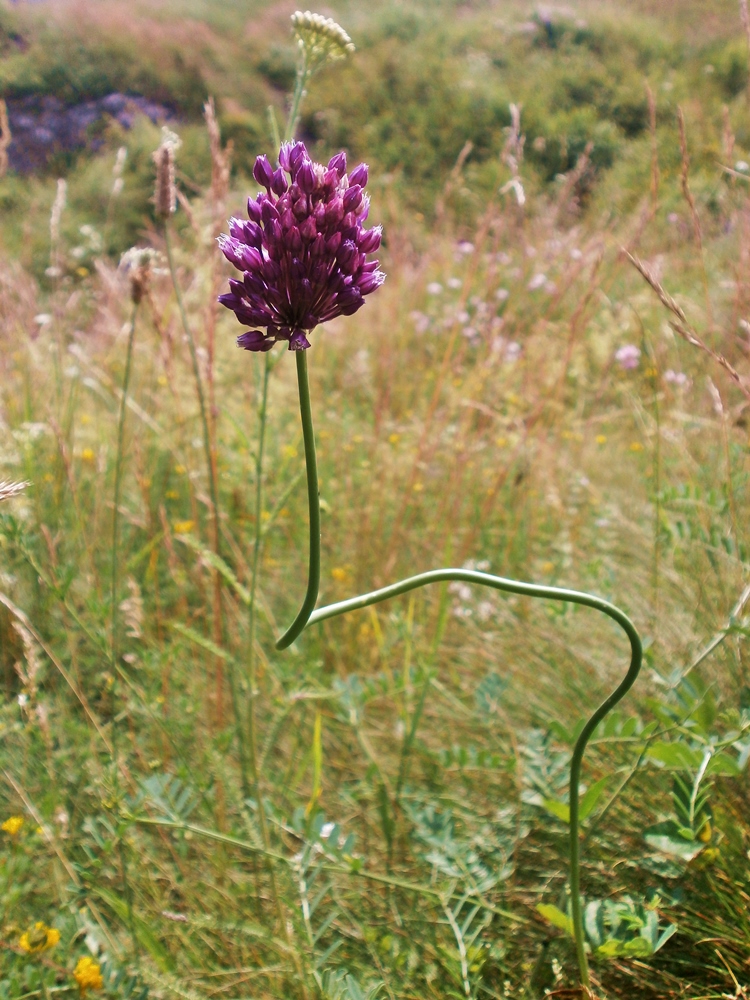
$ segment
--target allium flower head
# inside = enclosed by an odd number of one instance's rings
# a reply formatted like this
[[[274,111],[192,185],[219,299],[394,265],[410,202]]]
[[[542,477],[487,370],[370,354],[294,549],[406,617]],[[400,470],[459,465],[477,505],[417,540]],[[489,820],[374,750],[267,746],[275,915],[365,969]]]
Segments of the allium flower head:
[[[36,922],[34,927],[23,933],[19,939],[19,948],[29,954],[36,954],[47,950],[55,946],[60,941],[60,932],[56,928],[50,927],[41,922]]]
[[[354,52],[355,47],[346,31],[333,20],[316,13],[296,11],[291,18],[298,45],[306,60],[308,70],[314,70],[326,62],[339,60]]]
[[[280,169],[274,170],[265,155],[257,158],[252,175],[266,190],[247,203],[248,221],[234,218],[229,221],[230,234],[217,239],[224,256],[243,273],[242,280],[230,279],[230,292],[219,297],[220,302],[234,311],[241,324],[264,329],[252,329],[238,337],[238,346],[250,351],[268,351],[278,341],[287,341],[290,350],[307,349],[310,345],[305,333],[338,316],[354,314],[364,303],[364,297],[380,286],[385,278],[377,260],[367,261],[367,255],[376,251],[381,244],[381,227],[363,228],[369,209],[369,198],[362,192],[368,180],[368,166],[362,163],[347,176],[345,152],[334,156],[326,167],[311,160],[303,143],[282,145],[279,156]]]

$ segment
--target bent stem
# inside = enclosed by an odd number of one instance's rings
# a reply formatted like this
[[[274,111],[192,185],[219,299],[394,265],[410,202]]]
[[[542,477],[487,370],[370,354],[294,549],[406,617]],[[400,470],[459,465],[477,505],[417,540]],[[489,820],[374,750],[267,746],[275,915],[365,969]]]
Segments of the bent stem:
[[[622,681],[588,719],[575,744],[571,761],[569,799],[570,809],[569,846],[572,923],[581,982],[586,989],[591,985],[586,955],[580,889],[580,829],[579,788],[583,756],[590,738],[601,721],[632,687],[640,671],[642,663],[642,644],[637,630],[626,614],[608,601],[584,592],[521,582],[473,570],[450,568],[427,571],[369,593],[314,610],[320,579],[320,517],[317,467],[305,351],[296,353],[301,413],[305,450],[310,518],[310,556],[307,593],[301,608],[293,623],[276,644],[277,649],[287,648],[307,626],[396,597],[418,588],[437,582],[458,581],[486,586],[502,592],[581,605],[601,612],[621,627],[627,636],[631,647],[630,665]]]

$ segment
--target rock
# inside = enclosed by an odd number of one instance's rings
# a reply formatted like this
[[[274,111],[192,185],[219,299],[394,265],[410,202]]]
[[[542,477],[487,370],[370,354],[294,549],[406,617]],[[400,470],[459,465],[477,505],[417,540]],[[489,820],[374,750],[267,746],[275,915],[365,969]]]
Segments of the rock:
[[[9,121],[12,137],[8,152],[10,168],[23,174],[43,170],[52,154],[63,152],[71,152],[87,148],[95,152],[103,143],[93,133],[93,126],[107,118],[114,118],[124,129],[130,129],[139,114],[146,115],[154,124],[170,120],[173,116],[168,109],[141,96],[113,93],[99,99],[86,101],[73,105],[66,105],[53,95],[35,95],[7,99]]]

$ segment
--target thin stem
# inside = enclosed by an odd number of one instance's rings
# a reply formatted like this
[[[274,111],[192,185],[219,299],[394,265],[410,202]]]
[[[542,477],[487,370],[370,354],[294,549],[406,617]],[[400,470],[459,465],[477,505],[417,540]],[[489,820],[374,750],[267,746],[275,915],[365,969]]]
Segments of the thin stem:
[[[262,537],[261,525],[263,500],[263,464],[267,425],[267,410],[268,388],[271,365],[270,355],[266,354],[262,379],[261,398],[258,410],[259,420],[258,442],[255,467],[256,484],[255,499],[255,531],[253,551],[248,620],[248,678],[250,689],[250,700],[248,712],[248,722],[250,761],[255,796],[264,825],[264,816],[260,799],[257,763],[257,742],[255,709],[256,691],[256,658],[255,645],[257,584]]]
[[[285,141],[289,142],[293,140],[299,116],[301,104],[306,92],[306,86],[309,80],[310,76],[308,69],[307,52],[303,51],[300,64],[298,66],[294,93],[288,119]]]
[[[307,591],[302,605],[298,614],[288,629],[275,645],[278,650],[285,649],[296,639],[306,626],[314,609],[318,594],[320,581],[320,511],[317,464],[308,377],[306,351],[297,351],[296,356],[300,406],[306,464],[309,510],[309,562]]]
[[[138,303],[134,302],[132,310],[127,343],[125,367],[118,420],[112,531],[111,574],[111,640],[110,647],[111,665],[113,678],[118,675],[118,634],[119,616],[118,595],[119,573],[119,508],[124,460],[124,430],[138,308]],[[123,887],[127,910],[129,927],[136,964],[139,960],[139,951],[135,930],[131,891],[127,873],[127,862],[124,843],[121,837],[119,844]],[[112,731],[113,778],[115,785],[116,798],[119,798],[118,732],[117,713],[113,713]]]
[[[209,488],[215,524],[215,531],[214,535],[216,554],[220,556],[220,533],[218,529],[219,510],[217,486],[212,457],[210,433],[204,392],[193,334],[187,316],[174,264],[169,225],[165,221],[164,230],[166,251],[170,273],[183,328],[188,342],[199,405],[203,436],[204,449],[209,482]]]
[[[119,533],[119,507],[124,456],[123,451],[124,431],[128,391],[132,365],[132,360],[138,305],[134,303],[131,315],[128,337],[125,367],[118,421],[114,492],[114,503],[112,528],[111,575],[110,595],[111,599],[111,662],[113,671],[116,671],[118,642],[118,604],[117,600],[119,565],[118,553]]]
[[[257,732],[255,706],[257,696],[256,685],[257,678],[255,645],[257,585],[262,537],[261,527],[263,499],[263,464],[267,426],[267,408],[269,379],[272,366],[270,354],[266,354],[262,378],[261,399],[259,409],[259,428],[255,467],[256,481],[255,504],[255,530],[248,621],[248,682],[250,688],[248,714],[248,744],[250,769],[254,796],[257,806],[258,821],[265,853],[270,856],[270,839],[259,775],[257,759]],[[267,865],[271,888],[281,929],[291,944],[286,918],[277,887],[273,867]]]

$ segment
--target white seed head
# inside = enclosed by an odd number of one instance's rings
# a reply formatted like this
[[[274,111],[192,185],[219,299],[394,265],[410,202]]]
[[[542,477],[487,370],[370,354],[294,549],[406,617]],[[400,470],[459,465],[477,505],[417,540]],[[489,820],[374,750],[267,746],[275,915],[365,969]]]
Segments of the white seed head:
[[[299,48],[306,55],[309,67],[314,70],[325,63],[339,60],[354,52],[355,47],[346,31],[336,22],[319,14],[297,11],[291,17]]]

